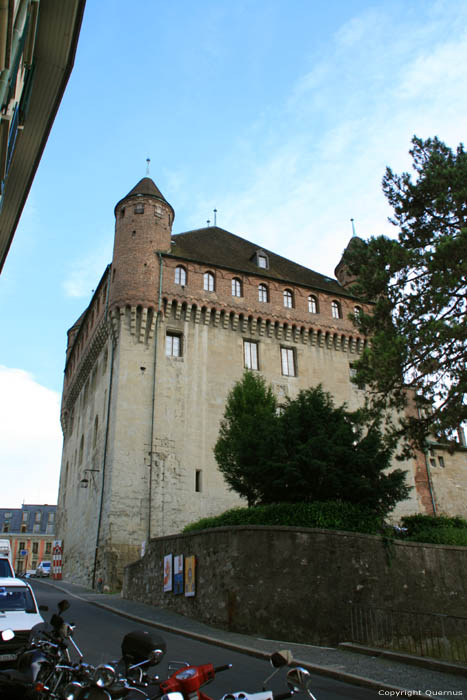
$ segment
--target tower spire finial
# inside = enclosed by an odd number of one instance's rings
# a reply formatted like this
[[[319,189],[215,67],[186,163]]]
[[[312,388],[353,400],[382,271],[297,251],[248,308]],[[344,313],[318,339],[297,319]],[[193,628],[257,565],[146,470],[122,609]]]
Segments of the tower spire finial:
[[[146,161],[147,164],[146,169],[146,176],[149,176],[150,166],[150,158],[147,158]]]
[[[354,224],[354,220],[352,217],[350,220],[352,224],[352,237],[356,237],[356,233]]]

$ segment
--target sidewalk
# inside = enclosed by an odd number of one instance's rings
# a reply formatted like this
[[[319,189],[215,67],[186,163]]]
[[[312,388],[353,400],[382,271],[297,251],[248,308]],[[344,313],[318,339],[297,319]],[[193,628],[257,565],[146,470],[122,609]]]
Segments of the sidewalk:
[[[41,579],[41,583],[51,585],[71,596],[79,598],[138,622],[163,630],[252,655],[261,658],[268,658],[271,653],[279,648],[288,648],[292,651],[295,663],[306,668],[311,672],[321,674],[345,682],[376,689],[383,698],[408,697],[415,695],[444,698],[467,698],[467,667],[443,662],[433,662],[427,659],[419,659],[421,665],[413,665],[414,657],[377,650],[362,648],[358,651],[356,645],[341,646],[337,648],[313,646],[293,643],[289,640],[268,640],[230,632],[212,627],[171,611],[124,599],[117,594],[101,594],[82,586],[62,581],[53,581]]]

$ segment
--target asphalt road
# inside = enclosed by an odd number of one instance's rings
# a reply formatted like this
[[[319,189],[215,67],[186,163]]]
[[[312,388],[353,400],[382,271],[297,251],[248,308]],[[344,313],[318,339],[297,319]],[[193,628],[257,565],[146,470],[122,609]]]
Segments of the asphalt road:
[[[84,655],[85,661],[92,664],[107,663],[120,657],[120,643],[125,633],[138,629],[145,629],[164,638],[167,646],[167,652],[164,659],[158,667],[153,667],[153,671],[163,678],[168,676],[168,664],[172,661],[185,661],[192,665],[211,663],[215,666],[232,663],[232,669],[218,674],[216,678],[206,689],[207,694],[215,699],[220,698],[224,693],[240,691],[255,692],[262,690],[263,681],[271,674],[272,668],[265,661],[209,644],[193,640],[183,636],[164,632],[136,623],[86,602],[70,597],[70,608],[64,614],[65,619],[76,624],[74,639]],[[317,700],[375,700],[380,697],[378,691],[336,681],[314,674],[311,688]],[[56,610],[58,601],[66,597],[63,593],[36,579],[30,579],[39,604],[48,606],[48,612],[41,613],[47,622]],[[269,687],[278,693],[286,692],[285,671],[281,669]],[[297,700],[306,697],[297,694]],[[73,652],[73,658],[77,660],[77,655]]]

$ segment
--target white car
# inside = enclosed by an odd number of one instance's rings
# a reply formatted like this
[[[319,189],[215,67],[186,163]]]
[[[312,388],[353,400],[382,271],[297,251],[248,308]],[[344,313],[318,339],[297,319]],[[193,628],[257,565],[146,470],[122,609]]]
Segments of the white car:
[[[18,652],[28,641],[31,629],[36,625],[44,622],[39,610],[32,588],[24,579],[11,578],[0,578],[0,633],[6,630],[13,630],[14,638],[5,642],[0,636],[0,668],[10,667],[17,657]],[[41,606],[40,610],[47,610],[45,606]]]

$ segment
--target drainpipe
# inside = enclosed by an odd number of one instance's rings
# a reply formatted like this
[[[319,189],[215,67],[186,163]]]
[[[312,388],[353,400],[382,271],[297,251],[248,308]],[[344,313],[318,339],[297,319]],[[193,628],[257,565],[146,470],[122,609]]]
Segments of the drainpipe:
[[[425,444],[424,449],[424,453],[426,468],[427,477],[429,488],[432,503],[433,515],[437,515],[436,503],[435,501],[433,489],[430,469],[429,462],[429,457],[428,446],[429,445]]]
[[[111,266],[109,266],[109,274],[106,297],[105,317],[110,328],[111,345],[110,368],[106,423],[104,443],[104,448],[101,471],[102,471],[100,499],[94,558],[92,577],[92,588],[95,588],[95,583],[97,563],[99,540],[102,519],[105,477],[110,420],[110,415],[111,397],[113,376],[114,360],[114,351],[115,343],[111,326],[111,322],[108,317],[108,310],[109,294],[111,278]]]
[[[149,480],[148,489],[148,512],[147,535],[147,545],[148,547],[151,535],[151,512],[152,490],[152,471],[154,430],[155,410],[156,380],[157,354],[159,322],[159,315],[161,311],[162,287],[163,268],[162,253],[158,251],[159,263],[159,283],[158,302],[156,314],[154,341],[153,379],[152,404],[151,427],[150,450]]]

